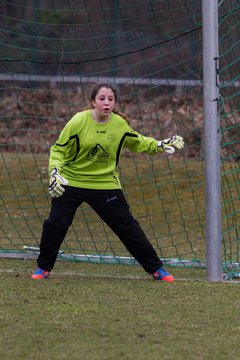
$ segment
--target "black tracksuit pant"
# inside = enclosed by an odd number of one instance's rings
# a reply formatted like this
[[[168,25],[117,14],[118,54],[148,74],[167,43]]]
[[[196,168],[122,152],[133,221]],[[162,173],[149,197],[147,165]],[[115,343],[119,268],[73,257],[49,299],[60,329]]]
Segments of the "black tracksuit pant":
[[[145,235],[139,224],[131,214],[122,190],[96,190],[79,188],[66,186],[64,194],[58,198],[53,198],[49,218],[44,221],[40,246],[40,254],[38,258],[38,266],[44,270],[51,271],[54,266],[60,247],[67,233],[69,227],[72,223],[77,208],[84,202],[88,203],[92,208],[112,230],[120,239],[130,253],[148,273],[152,274],[163,265],[153,247]]]

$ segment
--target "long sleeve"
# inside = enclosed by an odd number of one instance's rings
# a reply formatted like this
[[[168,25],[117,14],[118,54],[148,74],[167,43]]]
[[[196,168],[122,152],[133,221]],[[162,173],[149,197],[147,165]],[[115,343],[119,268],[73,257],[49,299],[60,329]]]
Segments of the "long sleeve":
[[[80,149],[79,134],[78,136],[80,125],[80,113],[77,113],[66,125],[61,132],[57,141],[50,149],[49,166],[49,173],[55,166],[61,174],[61,168],[76,158]]]
[[[124,146],[128,148],[131,151],[138,153],[142,153],[142,152],[146,153],[150,155],[155,154],[159,151],[157,145],[158,141],[151,137],[147,137],[143,135],[140,134],[129,127],[129,131],[127,134]]]

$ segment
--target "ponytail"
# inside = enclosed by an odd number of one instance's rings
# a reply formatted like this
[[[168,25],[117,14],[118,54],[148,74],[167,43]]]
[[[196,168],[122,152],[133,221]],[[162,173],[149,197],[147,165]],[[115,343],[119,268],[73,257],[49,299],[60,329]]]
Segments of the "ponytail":
[[[115,114],[120,116],[121,117],[130,125],[130,122],[126,116],[126,115],[119,111],[114,108],[112,112]]]

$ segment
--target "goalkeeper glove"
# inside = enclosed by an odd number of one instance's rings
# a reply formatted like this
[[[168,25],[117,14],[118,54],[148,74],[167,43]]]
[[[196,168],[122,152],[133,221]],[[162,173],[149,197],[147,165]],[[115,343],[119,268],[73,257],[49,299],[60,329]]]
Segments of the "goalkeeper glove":
[[[56,168],[54,168],[50,173],[50,177],[48,190],[51,196],[54,197],[60,197],[65,191],[65,189],[60,185],[66,185],[68,184],[68,180],[63,177],[58,173],[58,169]]]
[[[180,149],[184,147],[184,142],[182,137],[178,135],[175,135],[170,138],[159,141],[157,145],[159,149],[159,151],[163,151],[169,153],[169,154],[173,154],[174,153],[176,149]]]

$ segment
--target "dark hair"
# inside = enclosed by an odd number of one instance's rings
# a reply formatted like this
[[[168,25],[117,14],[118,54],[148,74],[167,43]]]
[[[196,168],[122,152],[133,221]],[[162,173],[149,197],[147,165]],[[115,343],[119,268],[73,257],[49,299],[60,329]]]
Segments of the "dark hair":
[[[114,86],[108,83],[99,83],[94,86],[90,97],[90,102],[92,106],[92,101],[94,101],[100,89],[104,87],[108,89],[111,89],[114,95],[115,101],[117,101],[117,92]],[[129,121],[125,115],[114,108],[112,112],[120,116],[126,120],[129,124]]]
[[[108,89],[111,89],[114,95],[115,101],[117,101],[117,92],[115,88],[111,85],[107,83],[99,83],[94,86],[90,97],[90,101],[95,100],[96,97],[100,89],[104,87]]]

